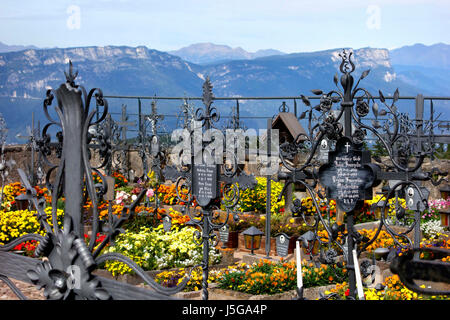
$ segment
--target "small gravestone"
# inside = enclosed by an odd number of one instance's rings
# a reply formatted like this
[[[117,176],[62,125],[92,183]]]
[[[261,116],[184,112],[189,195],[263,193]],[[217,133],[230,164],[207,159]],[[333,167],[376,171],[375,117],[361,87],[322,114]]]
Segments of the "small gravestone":
[[[286,257],[288,254],[288,253],[290,238],[287,234],[283,233],[279,233],[281,234],[276,235],[276,251],[278,256],[282,257]]]
[[[163,226],[163,228],[165,232],[169,232],[171,228],[172,224],[171,220],[173,219],[168,215],[164,215],[166,216],[163,216],[162,220]]]
[[[230,225],[226,224],[224,226],[219,229],[219,236],[220,240],[223,244],[225,246],[229,239],[229,226]]]
[[[318,159],[320,163],[326,163],[328,160],[328,156],[330,149],[330,142],[328,139],[324,138],[320,143],[319,148],[319,154]]]

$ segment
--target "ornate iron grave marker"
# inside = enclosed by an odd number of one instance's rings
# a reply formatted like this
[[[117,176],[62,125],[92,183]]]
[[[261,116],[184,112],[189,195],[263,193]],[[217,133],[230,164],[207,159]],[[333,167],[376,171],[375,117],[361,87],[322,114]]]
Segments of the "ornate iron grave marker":
[[[230,210],[239,202],[239,188],[250,188],[256,186],[256,179],[252,176],[240,171],[235,157],[235,161],[228,165],[218,164],[214,162],[213,154],[206,148],[207,143],[194,134],[202,133],[200,129],[209,130],[215,127],[213,123],[218,121],[220,116],[216,108],[211,107],[214,99],[211,82],[208,77],[203,84],[203,94],[202,99],[205,107],[196,109],[195,120],[197,124],[201,123],[201,127],[185,128],[191,136],[190,143],[190,163],[185,164],[184,170],[179,171],[173,166],[166,166],[163,171],[164,177],[176,182],[175,186],[179,200],[185,202],[188,210],[188,205],[196,200],[202,211],[197,213],[186,210],[192,219],[188,223],[201,229],[196,232],[197,243],[203,247],[202,269],[203,273],[202,286],[202,300],[208,300],[209,248],[218,244],[217,231],[219,235],[224,240],[224,234],[230,215]],[[226,221],[220,222],[220,203],[226,208]],[[234,213],[234,219],[239,218]]]
[[[333,80],[337,88],[326,93],[321,90],[311,90],[314,94],[320,96],[320,103],[313,107],[307,97],[301,95],[303,103],[310,109],[301,113],[300,120],[309,115],[309,134],[302,134],[306,141],[299,141],[300,135],[292,143],[287,142],[280,145],[280,159],[287,172],[279,172],[278,179],[285,179],[285,185],[278,199],[292,183],[304,185],[312,200],[315,211],[313,222],[308,222],[305,216],[306,211],[299,201],[293,203],[292,210],[303,217],[306,223],[316,231],[310,236],[311,248],[315,247],[314,243],[320,243],[319,261],[323,263],[335,263],[338,254],[333,247],[342,251],[347,262],[350,298],[355,298],[356,283],[355,264],[352,253],[355,248],[358,255],[376,240],[382,227],[391,235],[396,246],[405,249],[413,249],[417,260],[420,241],[420,213],[428,208],[427,198],[429,193],[420,183],[428,181],[437,186],[443,179],[437,180],[435,176],[447,176],[434,167],[430,172],[424,172],[420,169],[427,155],[432,158],[434,141],[431,137],[425,144],[423,126],[421,122],[407,130],[402,129],[402,118],[395,105],[399,98],[398,89],[394,93],[391,106],[387,104],[384,95],[379,91],[379,101],[385,106],[382,110],[369,91],[359,86],[360,82],[369,74],[369,70],[363,71],[356,84],[352,75],[355,67],[351,59],[352,54],[345,51],[341,54],[342,62],[340,66],[341,78],[336,74]],[[372,199],[372,189],[383,180],[392,182],[387,190],[383,191],[384,199],[389,199],[401,191],[407,194],[407,208],[414,211],[413,219],[403,219],[408,210],[396,207],[397,218],[409,221],[405,231],[398,232],[391,227],[384,214],[380,215],[379,229],[371,239],[364,238],[354,227],[356,211],[364,199]],[[371,162],[370,155],[361,148],[368,132],[372,133],[388,151],[388,160],[393,164],[382,171],[381,167]],[[336,200],[338,208],[346,213],[346,226],[331,222],[329,211],[331,198]],[[316,153],[320,153],[320,147],[324,139],[336,143],[335,151],[329,151],[327,163],[318,166]],[[294,167],[288,160],[301,153],[306,156],[306,161]],[[327,243],[323,242],[318,235],[319,224],[323,226],[328,235]],[[437,263],[429,268],[449,273],[449,267],[443,263]],[[420,121],[423,108],[423,99],[416,99],[416,112]],[[319,199],[326,203],[328,209],[324,218],[320,212]],[[363,121],[371,110],[375,118],[370,125]],[[381,213],[385,211],[389,201],[383,200],[382,207]],[[414,241],[408,238],[407,234],[414,230]],[[326,196],[318,189],[320,185],[326,189]],[[395,270],[401,273],[406,269],[396,266]],[[387,116],[384,125],[378,116]],[[333,105],[338,103],[339,107],[332,111]],[[424,268],[428,263],[424,262],[419,265]],[[420,275],[424,280],[426,272]]]
[[[329,153],[328,163],[320,167],[319,172],[319,179],[322,185],[326,187],[327,197],[331,199],[335,199],[340,209],[345,212],[351,212],[363,199],[372,199],[372,186],[375,180],[375,173],[372,167],[367,164],[370,163],[370,151],[361,151],[361,145],[355,146],[351,140],[346,137],[342,137],[337,142],[335,151]]]
[[[56,90],[48,90],[44,105],[44,111],[50,122],[43,128],[42,139],[38,142],[39,151],[50,166],[46,176],[46,182],[52,195],[51,217],[44,209],[45,199],[37,197],[36,191],[29,182],[24,170],[18,169],[19,174],[26,191],[24,198],[33,204],[36,209],[37,220],[47,235],[27,234],[15,239],[5,245],[0,246],[0,277],[21,300],[26,298],[8,277],[34,284],[43,290],[46,299],[169,299],[171,295],[183,290],[190,278],[191,273],[176,287],[168,288],[159,284],[131,259],[119,253],[103,253],[102,249],[117,237],[124,222],[133,217],[136,207],[145,195],[146,190],[142,191],[130,206],[125,206],[120,217],[110,214],[108,219],[102,226],[99,218],[98,205],[99,199],[110,201],[114,198],[110,188],[115,184],[100,173],[99,167],[93,167],[90,162],[91,135],[87,132],[90,127],[99,125],[108,116],[108,105],[100,89],[94,88],[87,93],[83,87],[75,84],[77,73],[73,73],[72,63],[70,63],[69,73],[65,73],[67,81]],[[93,271],[105,261],[120,261],[128,266],[150,286],[151,290],[137,287],[95,275]],[[93,205],[92,235],[87,245],[84,238],[84,228],[83,193],[87,194]],[[53,164],[47,159],[50,149],[51,140],[46,130],[53,125],[60,126],[63,130],[57,133],[58,142],[56,150],[60,160],[59,164]],[[39,242],[34,259],[9,252],[17,245],[30,240],[35,240]],[[57,200],[65,196],[65,206],[62,229],[58,223],[57,210]],[[57,101],[56,109],[59,119],[52,119],[47,111],[56,95]],[[90,105],[93,99],[97,107],[104,107],[101,116],[94,121],[95,111],[90,112]],[[96,240],[100,231],[106,236],[99,244]],[[97,174],[102,182],[94,184],[93,173]],[[106,157],[110,157],[110,152],[105,152]],[[111,201],[108,207],[111,211]],[[99,139],[100,144],[105,143]],[[106,159],[102,165],[107,163]]]

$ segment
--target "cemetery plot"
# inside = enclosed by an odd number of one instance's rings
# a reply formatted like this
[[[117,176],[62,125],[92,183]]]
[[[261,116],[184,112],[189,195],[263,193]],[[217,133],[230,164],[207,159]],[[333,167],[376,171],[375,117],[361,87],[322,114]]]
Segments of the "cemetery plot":
[[[173,297],[204,299],[262,296],[267,298],[304,299],[448,299],[449,237],[440,219],[443,204],[435,205],[424,182],[438,185],[447,174],[441,170],[422,170],[423,161],[434,151],[425,147],[423,126],[407,133],[410,145],[401,153],[393,153],[402,131],[394,104],[388,105],[381,92],[379,99],[383,106],[384,113],[367,90],[353,87],[351,54],[343,52],[339,93],[313,90],[321,102],[314,108],[307,97],[300,98],[309,110],[303,117],[311,123],[307,130],[300,130],[300,123],[291,124],[297,117],[287,116],[286,103],[280,111],[283,115],[268,123],[275,127],[284,118],[290,125],[284,128],[280,163],[277,174],[255,176],[235,162],[227,165],[192,162],[181,168],[167,162],[155,125],[166,119],[157,114],[155,102],[149,115],[151,132],[140,122],[140,135],[135,147],[141,151],[143,174],[132,177],[127,163],[121,169],[110,166],[114,150],[129,154],[125,128],[131,125],[124,109],[121,122],[114,124],[108,112],[108,103],[95,88],[83,99],[84,91],[75,82],[76,75],[70,66],[66,82],[59,89],[48,92],[44,106],[50,109],[54,98],[68,102],[54,107],[62,109],[62,131],[52,143],[45,126],[42,134],[36,135],[36,149],[45,159],[52,150],[61,162],[47,167],[46,188],[31,183],[25,171],[19,170],[22,181],[3,185],[0,225],[0,274],[44,288],[44,297],[50,299],[108,299],[137,298],[167,299]],[[201,123],[201,132],[212,129],[220,117],[218,102],[213,94],[211,82],[208,78],[203,85],[202,107],[192,111],[193,120]],[[373,132],[388,149],[387,166],[375,159],[363,145],[367,131]],[[394,125],[386,132],[376,123],[371,127],[361,120],[369,114],[370,106],[376,119],[381,114],[389,114]],[[205,151],[207,143],[192,141],[191,147]],[[87,114],[93,103],[100,111],[98,118]],[[442,282],[430,289],[422,285],[428,281]],[[230,125],[235,129],[240,120],[237,113]],[[184,119],[185,129],[192,133],[189,119]],[[94,152],[101,154],[102,160],[94,164]],[[80,284],[75,281],[77,272],[84,275]],[[146,168],[144,164],[150,154],[152,163]],[[408,273],[408,268],[414,268],[418,272]],[[382,180],[389,187],[383,191]],[[20,298],[21,292],[11,285]],[[123,141],[113,141],[121,135]],[[399,98],[396,92],[393,103]]]

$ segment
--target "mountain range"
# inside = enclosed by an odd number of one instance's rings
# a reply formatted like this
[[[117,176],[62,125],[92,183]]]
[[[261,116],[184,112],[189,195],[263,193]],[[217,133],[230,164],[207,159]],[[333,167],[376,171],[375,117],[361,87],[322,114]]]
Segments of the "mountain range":
[[[277,55],[282,55],[286,53],[272,49],[265,49],[254,52],[248,52],[240,47],[232,48],[226,45],[219,45],[211,43],[197,43],[180,49],[167,52],[173,55],[180,57],[185,60],[195,64],[205,65],[212,64],[223,63],[232,60],[248,60],[263,57]]]
[[[31,46],[17,45],[8,45],[2,42],[0,42],[0,53],[9,52],[19,51],[29,49],[39,49],[38,47],[30,45]]]
[[[262,50],[252,53],[239,48],[210,44],[198,44],[170,52],[164,52],[142,46],[137,47],[119,46],[38,49],[30,48],[0,53],[0,109],[9,127],[8,142],[17,141],[15,137],[17,133],[25,134],[25,128],[31,121],[30,113],[34,112],[37,120],[45,121],[42,110],[42,103],[47,88],[55,88],[65,81],[64,74],[70,59],[79,73],[76,82],[88,88],[100,87],[105,95],[138,96],[201,96],[203,82],[208,75],[212,81],[214,95],[219,97],[285,96],[311,95],[311,89],[334,90],[333,76],[339,70],[342,48],[313,52],[287,54],[273,49]],[[353,49],[353,60],[356,66],[355,79],[368,68],[372,71],[360,84],[376,96],[380,90],[388,97],[398,88],[402,96],[414,96],[420,93],[427,95],[448,95],[450,87],[448,79],[449,71],[449,45],[437,44],[432,46],[415,45],[391,50],[376,48]],[[271,117],[277,110],[282,101],[270,101],[264,102],[240,100],[241,115],[249,117]],[[160,101],[158,105],[159,112],[169,115],[166,120],[174,121],[182,101]],[[135,112],[138,104],[135,99],[110,99],[109,103],[112,111],[118,113],[123,103],[127,105],[129,112]],[[221,100],[222,115],[228,116],[233,102],[227,103]],[[434,106],[442,112],[448,109],[449,104],[444,103]],[[149,104],[145,99],[144,110],[148,110]],[[292,101],[287,101],[292,109]],[[195,102],[199,107],[201,102]]]

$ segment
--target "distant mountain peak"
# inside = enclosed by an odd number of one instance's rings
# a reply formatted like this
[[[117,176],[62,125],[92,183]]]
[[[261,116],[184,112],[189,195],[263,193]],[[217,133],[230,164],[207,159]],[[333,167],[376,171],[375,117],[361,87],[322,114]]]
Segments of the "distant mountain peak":
[[[443,69],[450,69],[450,45],[443,43],[437,43],[429,46],[417,42],[416,44],[405,46],[391,50],[391,60],[393,65],[404,65],[425,67]]]
[[[27,46],[21,45],[8,45],[0,41],[0,53],[20,51],[28,49],[39,49],[36,47],[31,45]]]
[[[169,51],[170,54],[177,56],[189,62],[202,65],[209,64],[218,63],[226,61],[235,60],[252,59],[274,55],[281,55],[286,53],[273,49],[265,49],[254,52],[249,52],[240,47],[233,48],[227,45],[217,44],[206,42],[204,43],[198,43],[189,45],[178,50]]]

